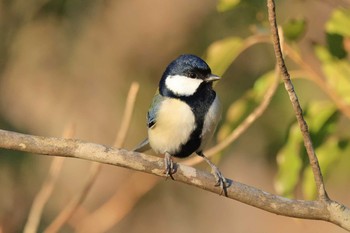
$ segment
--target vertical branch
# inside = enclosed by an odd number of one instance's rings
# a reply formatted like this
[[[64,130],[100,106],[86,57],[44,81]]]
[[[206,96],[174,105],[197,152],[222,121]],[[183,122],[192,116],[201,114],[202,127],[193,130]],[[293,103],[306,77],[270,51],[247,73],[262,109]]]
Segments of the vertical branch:
[[[268,14],[271,30],[274,48],[276,59],[280,69],[284,83],[286,91],[287,91],[295,113],[304,140],[304,144],[308,155],[311,167],[313,172],[318,194],[319,199],[325,201],[329,200],[328,196],[326,192],[321,171],[318,161],[317,157],[314,150],[310,135],[308,130],[308,126],[303,116],[302,108],[301,107],[289,74],[283,58],[276,19],[275,6],[274,0],[267,0]]]
[[[41,189],[36,196],[34,200],[26,223],[24,229],[24,233],[36,233],[41,217],[44,207],[51,195],[55,185],[60,173],[65,158],[61,157],[54,157],[52,160],[48,175]],[[69,125],[65,130],[63,134],[64,138],[69,138],[73,137],[74,129],[72,125]]]

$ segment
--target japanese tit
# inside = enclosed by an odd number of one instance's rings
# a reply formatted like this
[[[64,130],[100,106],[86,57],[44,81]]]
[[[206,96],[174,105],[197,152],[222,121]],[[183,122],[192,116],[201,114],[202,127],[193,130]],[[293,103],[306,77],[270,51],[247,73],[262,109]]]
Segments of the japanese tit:
[[[157,154],[164,154],[165,166],[165,174],[172,177],[175,170],[171,157],[185,158],[194,153],[200,156],[211,166],[212,172],[217,181],[217,186],[221,186],[225,190],[227,182],[225,178],[214,164],[202,153],[205,146],[214,133],[221,116],[221,108],[219,99],[212,87],[213,82],[221,78],[212,74],[210,68],[207,63],[197,56],[185,54],[180,56],[168,65],[159,82],[159,88],[153,99],[147,115],[148,138],[141,142],[134,151],[143,152],[151,147]]]

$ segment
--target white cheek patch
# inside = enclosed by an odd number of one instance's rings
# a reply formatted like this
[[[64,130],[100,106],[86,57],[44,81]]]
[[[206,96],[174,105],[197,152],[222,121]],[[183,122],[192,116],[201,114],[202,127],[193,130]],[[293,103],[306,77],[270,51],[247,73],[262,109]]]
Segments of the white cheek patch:
[[[182,96],[189,96],[194,94],[200,85],[203,81],[204,80],[191,78],[184,76],[180,75],[176,75],[172,76],[171,75],[166,78],[166,79],[165,83],[166,87],[174,93],[174,94]]]

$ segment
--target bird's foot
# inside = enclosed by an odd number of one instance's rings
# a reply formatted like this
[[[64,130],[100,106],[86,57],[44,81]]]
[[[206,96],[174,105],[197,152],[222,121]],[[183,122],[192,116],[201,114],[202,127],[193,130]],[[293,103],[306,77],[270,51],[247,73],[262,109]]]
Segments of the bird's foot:
[[[226,180],[226,179],[222,174],[215,164],[210,161],[202,152],[197,152],[197,154],[203,158],[210,166],[212,170],[213,171],[211,171],[215,178],[217,182],[216,182],[215,186],[219,186],[221,187],[221,191],[220,195],[225,194],[223,195],[227,196],[227,189],[230,185],[230,182]]]
[[[227,189],[230,185],[230,184],[222,174],[219,169],[215,166],[212,166],[212,173],[214,176],[217,182],[216,182],[215,186],[221,187],[222,191],[220,194],[220,195],[225,194],[223,195],[227,196]]]
[[[164,173],[168,179],[168,177],[169,177],[174,180],[173,175],[176,171],[176,166],[172,159],[170,154],[166,152],[165,154],[164,161],[165,169]]]

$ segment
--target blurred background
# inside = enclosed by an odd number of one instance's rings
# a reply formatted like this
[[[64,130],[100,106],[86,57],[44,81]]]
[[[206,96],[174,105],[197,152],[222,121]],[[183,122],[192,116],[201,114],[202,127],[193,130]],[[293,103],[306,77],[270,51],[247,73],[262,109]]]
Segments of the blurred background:
[[[240,122],[231,119],[242,119],[260,102],[252,103],[248,93],[254,92],[258,80],[274,68],[275,60],[271,43],[257,43],[227,58],[212,54],[210,48],[228,38],[239,38],[242,42],[255,35],[269,37],[266,3],[258,0],[214,1],[205,0],[151,1],[33,0],[0,0],[0,128],[35,135],[61,137],[65,128],[71,124],[75,125],[74,138],[112,146],[119,129],[127,95],[132,81],[140,84],[130,128],[125,143],[125,148],[131,149],[146,136],[145,115],[166,65],[180,54],[193,53],[209,60],[228,64],[224,70],[212,65],[213,72],[224,76],[215,87],[223,103],[224,113],[218,136],[213,142],[222,140]],[[296,219],[279,216],[182,184],[117,167],[103,165],[86,198],[71,218],[65,223],[60,232],[247,232],[346,232],[340,228],[325,222]],[[279,0],[277,4],[278,23],[283,26],[288,47],[302,59],[287,59],[287,65],[296,75],[295,86],[302,105],[311,120],[321,115],[323,123],[315,123],[314,139],[320,155],[324,155],[324,169],[328,194],[336,200],[350,207],[350,151],[347,144],[350,136],[349,107],[349,76],[332,82],[335,71],[350,74],[348,50],[349,44],[348,23],[343,31],[337,27],[348,19],[345,14],[338,17],[334,12],[349,12],[350,2],[346,0]],[[288,157],[289,139],[294,137],[295,117],[283,85],[279,85],[270,104],[262,116],[237,140],[213,159],[228,178],[254,186],[266,191],[300,199],[312,198],[307,158],[300,141],[292,146],[292,157]],[[33,201],[47,176],[53,158],[0,149],[0,233],[22,232],[28,219]],[[44,208],[37,232],[43,232],[72,198],[83,188],[91,166],[91,162],[66,158],[53,192]],[[247,108],[243,113],[230,111],[240,102]],[[199,168],[209,170],[205,164],[199,164]],[[331,89],[323,88],[325,82]]]

